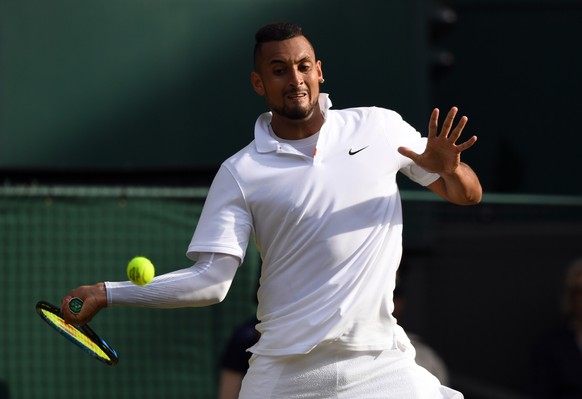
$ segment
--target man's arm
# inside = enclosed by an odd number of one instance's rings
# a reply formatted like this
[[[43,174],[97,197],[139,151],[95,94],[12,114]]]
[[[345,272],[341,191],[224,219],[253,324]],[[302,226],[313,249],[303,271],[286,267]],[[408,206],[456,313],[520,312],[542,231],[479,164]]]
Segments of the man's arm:
[[[218,399],[238,399],[244,375],[237,371],[229,369],[223,368],[222,370],[221,368],[219,387]]]
[[[439,179],[427,186],[427,188],[451,203],[462,205],[471,205],[479,203],[482,197],[482,189],[477,176],[469,166],[461,162],[454,173],[448,175],[442,174]]]
[[[63,298],[61,305],[61,311],[66,322],[81,325],[87,323],[102,309],[109,306],[136,306],[154,308],[168,308],[208,306],[222,301],[226,297],[241,260],[235,256],[225,254],[201,253],[195,265],[189,268],[178,270],[155,277],[152,282],[145,286],[137,286],[129,281],[100,283],[78,287]],[[84,301],[83,307],[80,313],[74,314],[68,309],[68,304],[73,297],[77,297]]]
[[[429,123],[429,129],[426,148],[422,155],[402,146],[397,150],[403,155],[413,160],[417,165],[430,172],[437,173],[442,177],[426,187],[449,202],[461,205],[469,205],[479,203],[482,197],[482,188],[477,176],[471,168],[460,160],[461,153],[472,146],[477,141],[477,137],[473,136],[461,144],[456,144],[468,120],[466,116],[461,117],[457,125],[451,130],[456,115],[459,110],[453,106],[446,117],[440,132],[438,134],[438,123],[439,109],[434,109],[431,115]]]

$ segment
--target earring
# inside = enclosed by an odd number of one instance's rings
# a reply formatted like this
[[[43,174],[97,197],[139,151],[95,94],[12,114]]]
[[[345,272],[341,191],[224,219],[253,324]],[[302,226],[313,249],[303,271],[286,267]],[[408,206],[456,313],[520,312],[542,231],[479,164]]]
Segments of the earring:
[[[322,85],[325,81],[322,77],[319,82],[320,82]]]

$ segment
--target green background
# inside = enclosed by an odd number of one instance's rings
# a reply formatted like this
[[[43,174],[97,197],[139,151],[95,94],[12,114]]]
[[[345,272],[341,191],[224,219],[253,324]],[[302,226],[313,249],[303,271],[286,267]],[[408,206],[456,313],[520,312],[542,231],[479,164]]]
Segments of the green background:
[[[0,196],[0,262],[3,276],[0,297],[6,308],[2,316],[0,370],[0,380],[8,383],[12,398],[60,398],[64,397],[117,398],[184,397],[213,398],[216,391],[220,356],[232,329],[254,315],[259,260],[254,247],[250,247],[244,263],[240,268],[226,300],[219,305],[202,308],[162,310],[135,308],[107,308],[90,323],[93,329],[119,353],[119,364],[112,367],[93,360],[50,328],[35,314],[34,305],[40,299],[60,305],[61,298],[74,287],[99,281],[126,281],[126,263],[135,255],[147,256],[155,265],[157,275],[192,265],[184,255],[202,206],[200,198],[161,199],[126,196],[92,195],[78,188],[74,196],[63,195]]]
[[[410,117],[425,116],[424,103],[420,110],[418,100],[426,84],[422,77],[423,64],[417,41],[421,40],[420,24],[410,20],[423,17],[415,12],[415,2],[360,1],[357,6],[346,0],[278,2],[263,0],[224,0],[210,1],[188,0],[131,0],[90,3],[73,1],[5,1],[0,2],[0,72],[3,82],[0,100],[0,168],[164,168],[214,166],[252,140],[252,131],[257,114],[266,110],[265,102],[251,90],[250,79],[255,31],[266,22],[289,20],[301,23],[318,50],[317,56],[323,60],[326,82],[323,90],[333,91],[332,99],[338,107],[368,104],[398,107]]]
[[[567,172],[577,168],[582,137],[578,134],[581,84],[582,56],[575,43],[582,34],[582,3],[578,0],[393,0],[332,0],[281,2],[266,0],[131,0],[90,3],[70,0],[0,0],[0,178],[22,170],[35,174],[50,171],[190,170],[212,169],[253,139],[253,128],[257,115],[266,110],[264,100],[252,91],[249,79],[255,30],[266,23],[285,19],[302,24],[323,63],[325,82],[321,90],[329,92],[336,108],[373,105],[394,109],[421,132],[425,132],[428,117],[435,106],[445,110],[456,104],[471,119],[466,134],[478,134],[480,144],[464,154],[464,159],[477,170],[487,191],[582,195],[582,183]],[[438,4],[447,3],[457,16],[455,22],[447,26],[437,24]],[[439,54],[450,52],[454,62],[446,68],[435,68]]]
[[[264,100],[253,93],[249,81],[253,35],[259,26],[278,19],[302,23],[323,64],[325,84],[336,108],[373,105],[395,109],[422,132],[432,108],[457,105],[470,117],[468,134],[477,133],[479,142],[463,156],[481,177],[486,194],[483,205],[469,208],[452,207],[415,194],[405,200],[405,268],[409,287],[407,330],[419,333],[443,356],[451,371],[453,384],[471,398],[527,397],[530,348],[537,337],[560,321],[562,276],[566,264],[578,256],[582,234],[579,121],[582,57],[577,44],[582,34],[582,3],[578,0],[448,0],[458,17],[456,24],[434,33],[434,0],[334,0],[282,2],[267,0],[129,0],[92,3],[67,0],[0,0],[0,268],[3,272],[1,298],[5,306],[0,333],[0,379],[8,383],[13,398],[59,398],[65,395],[95,398],[139,397],[214,398],[220,353],[231,329],[254,312],[255,279],[259,260],[252,248],[225,303],[207,308],[164,311],[137,309],[108,309],[94,321],[94,328],[119,350],[122,362],[112,369],[93,361],[49,330],[34,313],[34,303],[41,298],[56,302],[74,286],[104,279],[125,279],[125,262],[138,253],[152,257],[159,273],[189,265],[184,253],[197,221],[204,195],[130,195],[116,192],[129,171],[141,173],[142,182],[184,173],[192,180],[207,180],[221,161],[252,140],[253,121],[265,108]],[[54,172],[53,182],[73,176],[83,186],[107,176],[107,195],[77,187],[69,194],[35,191],[35,185]],[[456,62],[448,68],[434,69],[434,60],[439,51],[451,51]],[[24,173],[28,178],[20,195],[14,182]]]
[[[151,258],[159,274],[192,265],[184,255],[199,216],[206,189],[57,186],[27,187],[0,187],[0,262],[2,273],[0,300],[3,305],[0,334],[0,383],[7,383],[11,399],[54,399],[65,396],[95,398],[216,398],[220,358],[232,331],[255,313],[257,280],[260,261],[255,248],[251,246],[224,302],[210,307],[162,310],[135,308],[107,308],[90,323],[118,352],[121,360],[116,367],[106,366],[90,358],[50,328],[37,316],[33,305],[41,299],[56,303],[74,287],[105,280],[126,280],[126,264],[136,254]],[[530,385],[529,361],[534,343],[561,321],[563,275],[567,264],[580,256],[579,245],[582,239],[582,200],[578,197],[486,195],[482,206],[458,207],[413,191],[404,191],[404,257],[399,276],[406,298],[405,312],[399,323],[410,333],[417,334],[443,358],[450,374],[450,385],[472,399],[525,398]]]

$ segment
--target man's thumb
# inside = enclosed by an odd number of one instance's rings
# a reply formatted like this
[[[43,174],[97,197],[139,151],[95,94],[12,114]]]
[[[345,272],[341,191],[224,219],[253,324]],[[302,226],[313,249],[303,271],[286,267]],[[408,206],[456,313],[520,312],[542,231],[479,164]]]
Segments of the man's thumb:
[[[399,147],[398,150],[398,152],[402,155],[414,160],[418,157],[418,154],[406,147]]]

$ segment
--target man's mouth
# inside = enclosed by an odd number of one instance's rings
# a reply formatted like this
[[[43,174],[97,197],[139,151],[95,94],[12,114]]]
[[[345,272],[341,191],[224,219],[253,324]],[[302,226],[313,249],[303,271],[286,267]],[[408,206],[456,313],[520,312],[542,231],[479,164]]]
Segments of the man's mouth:
[[[286,97],[290,99],[299,99],[307,96],[309,94],[306,92],[291,92],[286,94]]]

